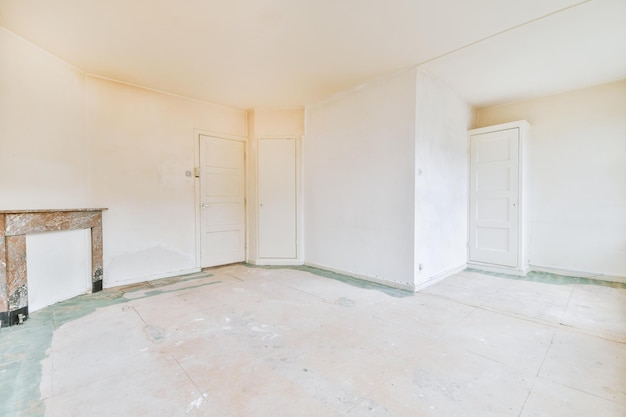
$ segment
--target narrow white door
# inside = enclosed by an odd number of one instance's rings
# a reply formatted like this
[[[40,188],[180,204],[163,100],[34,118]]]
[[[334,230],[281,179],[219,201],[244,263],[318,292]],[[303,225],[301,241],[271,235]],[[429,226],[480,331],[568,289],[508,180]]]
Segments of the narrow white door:
[[[519,194],[520,190],[519,179],[519,129],[513,128],[470,136],[470,200],[469,261],[514,267],[519,267]]]
[[[259,258],[272,258],[295,259],[297,255],[297,249],[296,240],[297,236],[296,195],[296,150],[295,139],[259,139],[258,156],[259,230]]]
[[[206,267],[245,261],[245,222],[244,143],[239,141],[218,138],[201,135],[200,140],[201,248],[201,266]]]

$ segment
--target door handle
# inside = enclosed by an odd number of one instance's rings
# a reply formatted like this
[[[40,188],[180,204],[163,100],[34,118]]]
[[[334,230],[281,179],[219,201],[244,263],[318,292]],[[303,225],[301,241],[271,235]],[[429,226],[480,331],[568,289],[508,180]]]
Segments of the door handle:
[[[201,206],[203,209],[208,208],[212,207],[211,206],[211,204],[202,204]]]

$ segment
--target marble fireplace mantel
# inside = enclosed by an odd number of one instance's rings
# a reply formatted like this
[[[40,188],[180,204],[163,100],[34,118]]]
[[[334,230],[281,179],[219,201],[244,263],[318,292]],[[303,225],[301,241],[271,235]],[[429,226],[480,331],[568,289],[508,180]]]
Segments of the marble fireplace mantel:
[[[11,210],[0,210],[0,326],[4,327],[20,323],[28,316],[28,287],[26,261],[26,235],[47,232],[81,229],[91,229],[91,269],[92,293],[102,290],[103,265],[102,256],[102,213],[107,208],[82,208],[78,209]]]

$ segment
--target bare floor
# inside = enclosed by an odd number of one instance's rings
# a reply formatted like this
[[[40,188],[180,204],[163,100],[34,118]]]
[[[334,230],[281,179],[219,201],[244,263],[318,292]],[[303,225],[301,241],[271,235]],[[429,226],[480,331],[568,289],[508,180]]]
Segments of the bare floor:
[[[319,417],[330,416],[423,416],[626,417],[626,289],[549,279],[531,281],[463,271],[417,294],[371,288],[294,269],[267,269],[233,265],[178,279],[109,290],[64,302],[36,313],[22,326],[0,330],[0,416],[92,417],[261,416]]]

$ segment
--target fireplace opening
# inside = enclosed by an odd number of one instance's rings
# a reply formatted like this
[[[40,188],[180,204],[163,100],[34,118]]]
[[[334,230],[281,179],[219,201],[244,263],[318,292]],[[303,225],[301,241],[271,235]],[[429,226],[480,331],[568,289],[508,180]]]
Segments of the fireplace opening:
[[[52,232],[30,235],[26,235],[26,258],[28,278],[28,306],[31,313],[53,304],[91,291],[91,239],[89,229]]]

